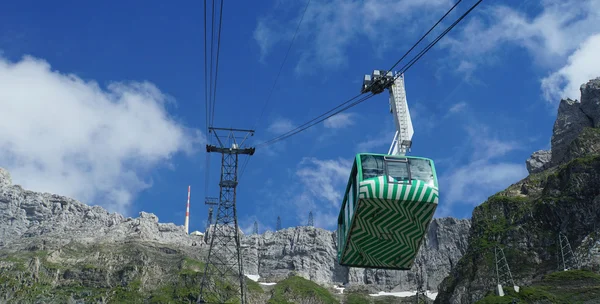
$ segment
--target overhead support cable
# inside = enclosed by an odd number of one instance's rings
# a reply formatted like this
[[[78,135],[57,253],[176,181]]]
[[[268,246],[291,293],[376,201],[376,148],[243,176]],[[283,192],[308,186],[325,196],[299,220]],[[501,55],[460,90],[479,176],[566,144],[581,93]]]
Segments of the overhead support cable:
[[[205,0],[204,3],[204,65],[205,87],[206,136],[209,144],[212,142],[212,135],[209,130],[214,124],[216,98],[219,63],[222,26],[223,22],[223,11],[224,1],[221,0],[220,7],[218,14],[219,18],[218,25],[218,32],[215,28],[216,7],[215,0],[212,1],[211,15],[210,44],[210,50],[208,50],[208,26],[207,22],[208,18],[207,9],[207,1]],[[205,193],[208,193],[208,188],[210,177],[210,157],[207,152],[205,166]],[[213,62],[216,56],[216,63],[213,70]],[[216,55],[215,54],[215,35],[216,37]],[[208,63],[208,57],[210,57],[210,64]],[[210,66],[210,71],[208,70],[209,64]]]
[[[463,0],[459,0],[429,29],[406,53],[390,68],[389,67],[388,71],[392,71],[412,50],[441,22],[450,12],[454,10],[454,8]]]
[[[286,52],[283,60],[281,64],[277,75],[274,81],[270,91],[264,104],[261,112],[253,129],[256,130],[256,128],[266,109],[277,83],[283,68],[294,43],[307,10],[309,6],[311,0],[308,0],[304,8],[304,10],[298,23],[294,34]]]
[[[222,25],[223,11],[223,5],[224,1],[222,0],[221,1],[219,16],[219,25],[217,39],[218,39],[217,44],[216,64],[215,71],[215,77],[213,93],[211,120],[211,125],[209,126],[213,127],[214,123],[215,107],[216,101],[217,83],[218,79],[219,59],[220,50],[221,34]]]
[[[311,1],[312,0],[308,0],[305,6],[302,14],[296,28],[281,64],[270,91],[266,98],[262,109],[253,129],[256,130],[262,118],[270,100],[277,84],[286,61],[292,48],[304,18],[307,10]],[[246,167],[249,161],[249,157],[244,160],[244,162],[242,165],[240,175],[240,179],[242,178]]]
[[[349,108],[345,107],[333,113],[334,114],[326,115],[332,112],[339,108],[345,106],[364,94],[359,94],[346,101],[332,109],[309,121],[303,124],[298,127],[276,137],[272,139],[256,145],[256,147],[264,146],[269,145],[293,135],[294,135],[331,117]],[[358,101],[364,101],[365,99]],[[318,119],[322,117],[325,118]]]
[[[402,67],[395,78],[404,73],[426,53],[440,40],[461,21],[476,7],[484,0],[479,0],[468,10],[462,15],[439,35],[422,50],[410,61]]]
[[[209,126],[210,124],[210,115],[211,103],[209,97],[209,79],[208,68],[207,35],[207,5],[205,0],[204,3],[204,62],[205,102],[205,121],[206,126],[205,133],[207,137],[207,142],[210,142]],[[210,164],[210,157],[209,153],[206,153],[205,160],[205,194],[209,193],[208,192]]]
[[[325,113],[298,127],[276,137],[256,145],[257,148],[267,146],[299,133],[331,117],[357,105],[371,98],[375,94],[371,94],[356,101],[351,102],[364,94],[360,94],[346,101]],[[483,0],[480,0],[476,3],[451,25],[439,35],[426,47],[414,57],[407,64],[403,66],[400,72],[396,75],[394,79],[405,73],[409,69],[442,38],[469,14],[474,8],[480,4]],[[403,57],[403,58],[431,31],[430,29]],[[440,19],[436,25],[452,10],[456,7],[457,3]],[[341,107],[344,107],[336,112],[335,110]],[[393,66],[395,67],[399,62],[399,61]],[[334,111],[331,115],[326,115]],[[324,118],[320,119],[318,118],[325,116]]]
[[[210,56],[210,62],[209,95],[209,101],[211,105],[210,111],[212,112],[212,108],[215,106],[212,103],[213,97],[212,99],[213,80],[213,61],[214,39],[214,29],[215,7],[214,9],[215,4],[215,0],[213,0],[212,3],[211,33]],[[214,126],[213,125],[212,119],[209,113],[209,127],[210,127]]]

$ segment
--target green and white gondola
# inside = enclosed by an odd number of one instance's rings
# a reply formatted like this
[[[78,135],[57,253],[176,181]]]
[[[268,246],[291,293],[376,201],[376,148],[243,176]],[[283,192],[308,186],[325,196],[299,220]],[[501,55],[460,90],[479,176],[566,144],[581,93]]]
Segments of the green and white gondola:
[[[432,219],[438,203],[438,183],[434,163],[431,159],[419,157],[364,153],[356,155],[339,216],[337,233],[338,263],[344,266],[384,269],[410,270]]]

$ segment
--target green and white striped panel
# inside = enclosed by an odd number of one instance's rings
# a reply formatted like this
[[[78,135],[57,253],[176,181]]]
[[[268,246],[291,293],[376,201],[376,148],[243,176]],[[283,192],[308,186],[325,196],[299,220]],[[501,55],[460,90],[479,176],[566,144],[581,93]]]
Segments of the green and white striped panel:
[[[421,181],[415,181],[411,184],[392,184],[385,181],[385,177],[380,177],[360,182],[359,204],[345,253],[342,259],[342,263],[361,267],[401,269],[410,269],[426,231],[436,209],[438,200],[438,190],[425,184]]]
[[[390,199],[396,201],[414,201],[438,204],[438,188],[428,186],[422,181],[413,179],[412,184],[402,184],[390,183],[385,180],[385,176],[378,176],[380,177],[370,179],[360,182],[359,195],[359,199]]]

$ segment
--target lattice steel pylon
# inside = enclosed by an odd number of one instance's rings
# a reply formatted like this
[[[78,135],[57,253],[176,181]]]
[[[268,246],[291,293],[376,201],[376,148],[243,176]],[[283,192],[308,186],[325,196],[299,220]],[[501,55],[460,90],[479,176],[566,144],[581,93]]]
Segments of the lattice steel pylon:
[[[315,281],[316,277],[316,275],[315,258],[314,258],[316,250],[316,240],[317,230],[313,228],[311,229],[313,233],[312,236],[312,241],[310,253],[309,258],[310,258],[309,263],[309,280],[311,281]],[[310,214],[312,215],[312,211]]]
[[[312,211],[309,212],[308,222],[308,226],[314,226],[314,220]]]
[[[247,303],[245,282],[241,252],[239,230],[236,207],[236,189],[238,182],[237,173],[239,154],[253,155],[256,148],[242,148],[243,144],[248,137],[254,135],[254,130],[216,128],[210,127],[209,132],[214,133],[219,145],[207,145],[207,152],[216,152],[222,155],[221,175],[219,184],[220,192],[218,208],[215,222],[210,237],[210,245],[197,303]],[[237,133],[247,133],[239,143]],[[217,133],[221,131],[227,132],[226,138]]]
[[[497,290],[499,296],[504,296],[504,292],[502,287],[502,283],[510,283],[513,287],[516,292],[519,292],[519,287],[515,284],[508,264],[504,253],[503,249],[498,246],[494,247],[495,255],[496,272],[497,282]]]
[[[253,230],[253,234],[258,234],[258,224],[256,220],[254,223]]]
[[[426,287],[425,276],[424,274],[422,261],[417,262],[417,269],[416,278],[417,284],[416,299],[416,303],[418,304],[423,303],[427,303],[426,299]]]
[[[218,205],[218,198],[210,197],[206,197],[205,199],[205,203],[206,205],[210,205],[208,212],[208,218],[205,230],[205,234],[204,239],[205,239],[205,243],[208,243],[209,238],[210,234],[210,228],[212,227],[213,219],[213,207],[211,206]]]
[[[559,268],[562,265],[563,270],[566,271],[570,269],[579,267],[578,262],[573,252],[569,242],[567,236],[561,232],[559,232],[559,245],[561,257],[560,255],[561,259],[559,263]]]
[[[276,227],[276,231],[282,230],[281,229],[281,220],[279,215],[277,218]]]

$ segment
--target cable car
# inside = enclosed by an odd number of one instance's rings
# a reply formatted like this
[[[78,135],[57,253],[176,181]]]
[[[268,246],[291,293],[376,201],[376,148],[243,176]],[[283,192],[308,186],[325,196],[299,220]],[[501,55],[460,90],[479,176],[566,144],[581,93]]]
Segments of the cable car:
[[[371,92],[376,95],[387,89],[389,93],[390,111],[393,115],[396,129],[388,154],[360,153],[355,156],[338,219],[337,240],[337,260],[340,265],[345,266],[381,269],[410,270],[437,207],[439,194],[438,183],[434,162],[428,158],[412,156],[406,156],[412,145],[412,138],[414,131],[407,101],[404,83],[404,75],[382,70],[374,70],[372,74],[364,77],[361,93]]]
[[[383,154],[359,153],[354,160],[338,219],[337,240],[337,258],[339,264],[345,266],[384,269],[410,270],[432,219],[438,203],[438,182],[433,160],[421,157]]]

